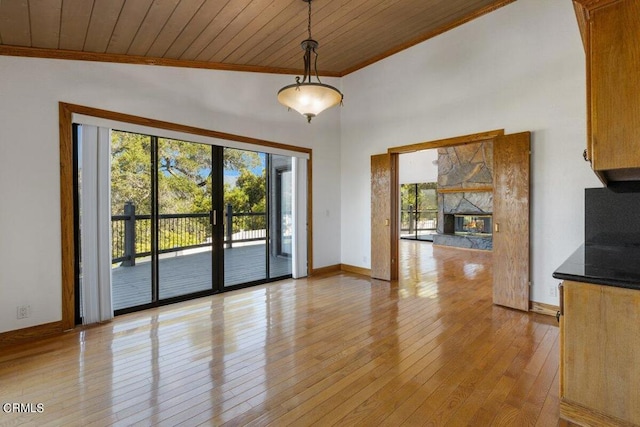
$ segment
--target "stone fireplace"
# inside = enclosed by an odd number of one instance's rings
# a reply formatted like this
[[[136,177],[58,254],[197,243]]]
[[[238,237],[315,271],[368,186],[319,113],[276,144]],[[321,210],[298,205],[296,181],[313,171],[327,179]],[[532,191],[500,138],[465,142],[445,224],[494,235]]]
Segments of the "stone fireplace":
[[[438,148],[438,225],[437,232],[434,236],[434,244],[486,250],[492,249],[492,222],[493,196],[492,187],[493,183],[492,156],[493,152],[492,141]]]

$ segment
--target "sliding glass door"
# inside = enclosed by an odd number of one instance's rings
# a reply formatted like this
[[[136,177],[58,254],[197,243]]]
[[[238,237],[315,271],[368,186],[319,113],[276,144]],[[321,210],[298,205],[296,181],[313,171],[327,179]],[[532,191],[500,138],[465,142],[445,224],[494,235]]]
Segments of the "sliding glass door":
[[[149,305],[154,301],[152,285],[153,268],[152,255],[155,244],[152,238],[152,212],[154,208],[154,192],[152,160],[152,136],[125,132],[111,131],[111,154],[110,181],[111,195],[112,287],[113,308],[116,312],[132,307]]]
[[[158,305],[257,284],[291,276],[294,253],[294,176],[291,157],[93,127],[103,133],[110,146],[110,165],[105,184],[110,191],[109,212],[105,214],[104,224],[111,231],[109,259],[104,262],[111,265],[110,288],[115,315]],[[76,232],[79,237],[82,231],[82,196],[77,192],[79,218]],[[81,281],[83,260],[78,260],[78,294],[82,293]],[[82,141],[82,126],[76,126],[76,139]],[[77,154],[76,167],[81,171],[84,165]],[[76,189],[82,189],[82,180],[77,178]]]
[[[292,274],[293,236],[293,183],[292,158],[287,156],[270,155],[270,180],[269,184],[270,192],[270,224],[269,271],[271,277],[285,276]]]
[[[400,238],[405,239],[422,240],[433,241],[432,235],[436,232],[437,224],[437,202],[436,183],[418,183],[414,184],[402,184],[400,189],[401,203],[401,233]]]
[[[224,148],[224,155],[224,248],[224,286],[229,287],[267,280],[267,260],[266,245],[268,232],[267,221],[268,215],[267,192],[267,165],[269,156],[264,153],[258,153],[250,151],[230,148]]]
[[[111,173],[112,293],[115,313],[120,313],[195,296],[210,294],[219,290],[222,275],[219,267],[222,254],[221,245],[216,237],[216,210],[220,212],[220,174],[216,172],[216,160],[220,157],[221,147],[111,130]]]
[[[292,218],[292,157],[226,148],[224,152],[224,272],[224,288],[252,284],[292,275],[292,241],[293,235]]]
[[[157,187],[157,213],[156,217],[158,273],[158,299],[163,300],[215,289],[213,278],[215,270],[216,251],[213,245],[213,187],[212,183],[213,169],[213,147],[209,145],[167,139],[157,138],[157,175],[155,179]]]

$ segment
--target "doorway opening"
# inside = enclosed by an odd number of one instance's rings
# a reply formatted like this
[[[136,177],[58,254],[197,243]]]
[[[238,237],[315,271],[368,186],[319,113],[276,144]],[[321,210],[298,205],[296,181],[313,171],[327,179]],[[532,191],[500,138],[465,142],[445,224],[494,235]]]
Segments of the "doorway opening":
[[[530,132],[505,135],[503,129],[434,141],[389,148],[385,154],[371,156],[371,274],[373,278],[385,280],[397,280],[399,276],[399,255],[400,207],[399,196],[400,192],[398,166],[400,155],[434,148],[465,147],[478,142],[490,141],[491,161],[478,162],[479,157],[485,156],[485,149],[475,149],[449,156],[449,165],[440,165],[442,158],[438,157],[438,164],[446,170],[445,179],[438,177],[439,196],[438,231],[444,227],[444,214],[453,199],[457,211],[446,213],[471,214],[481,215],[487,212],[480,202],[484,197],[467,196],[469,192],[491,194],[492,214],[490,221],[483,221],[483,225],[490,223],[494,229],[492,234],[484,233],[479,236],[460,235],[455,233],[455,226],[453,234],[436,234],[435,237],[445,236],[454,238],[456,242],[491,238],[494,263],[493,300],[495,304],[523,310],[529,310],[529,260],[529,228]],[[466,162],[480,164],[477,169],[472,165],[460,168],[454,173],[456,162],[461,165]],[[485,181],[483,169],[489,169],[488,186],[476,185]],[[462,181],[468,176],[473,176],[471,187]],[[439,202],[449,194],[456,194],[452,199]],[[454,184],[447,188],[440,188],[443,184]],[[471,249],[484,249],[471,246],[462,246]],[[471,205],[479,210],[466,210]],[[434,237],[434,245],[439,244]]]
[[[469,249],[488,250],[492,248],[491,218],[493,211],[493,140],[488,140],[428,149],[399,155],[399,173],[401,208],[401,237],[406,238],[407,234],[414,239],[433,241],[435,245],[457,247]],[[401,184],[408,180],[432,181],[427,184]],[[408,221],[409,229],[405,229]]]
[[[485,230],[484,225],[490,227],[489,223],[483,222],[486,216],[466,216],[459,213],[463,210],[479,209],[469,204],[466,199],[477,200],[473,195],[473,187],[480,187],[484,191],[492,185],[491,175],[483,175],[484,156],[475,156],[481,143],[424,149],[409,153],[399,153],[398,170],[400,217],[400,238],[398,250],[400,277],[421,278],[432,276],[434,271],[446,267],[440,263],[436,263],[437,259],[455,256],[464,270],[459,272],[447,271],[446,274],[458,274],[474,281],[477,275],[490,275],[491,252],[486,250],[478,251],[460,250],[460,245],[452,244],[442,236],[470,236],[470,230],[474,231],[473,237],[478,234],[476,228],[483,226],[481,231]],[[434,295],[443,290],[435,282],[430,288]],[[409,281],[407,289],[414,289]]]

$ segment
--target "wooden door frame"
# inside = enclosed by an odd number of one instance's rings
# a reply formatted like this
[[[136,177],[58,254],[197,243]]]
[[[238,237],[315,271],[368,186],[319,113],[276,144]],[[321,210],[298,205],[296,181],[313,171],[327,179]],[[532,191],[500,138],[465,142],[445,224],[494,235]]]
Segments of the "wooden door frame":
[[[428,149],[463,145],[493,140],[494,138],[505,134],[504,129],[497,129],[478,133],[437,140],[417,143],[401,146],[390,147],[387,151],[392,157],[392,162],[398,162],[400,154],[405,154]],[[393,212],[399,212],[399,186],[393,186],[390,198],[391,208]],[[391,233],[391,240],[390,244],[393,252],[398,253],[399,247],[399,233]],[[400,220],[399,215],[391,215],[391,226],[393,230],[399,230],[400,224]],[[399,277],[399,262],[391,264],[391,277]]]
[[[78,114],[155,128],[251,144],[260,147],[269,147],[307,154],[307,232],[307,256],[309,273],[313,272],[312,229],[312,149],[285,144],[185,125],[105,110],[74,104],[59,102],[59,129],[61,228],[61,289],[62,293],[61,324],[63,331],[75,328],[75,253],[74,194],[73,130],[73,114]]]

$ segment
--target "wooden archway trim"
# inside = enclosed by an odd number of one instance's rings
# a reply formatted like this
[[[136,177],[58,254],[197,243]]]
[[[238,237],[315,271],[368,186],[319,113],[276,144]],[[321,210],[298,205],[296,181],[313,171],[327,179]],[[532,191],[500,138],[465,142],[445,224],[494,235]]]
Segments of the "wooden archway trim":
[[[504,129],[498,129],[484,132],[437,140],[427,142],[423,142],[400,146],[388,148],[387,152],[391,154],[398,154],[409,153],[429,149],[467,144],[490,140],[498,136],[504,136]]]

